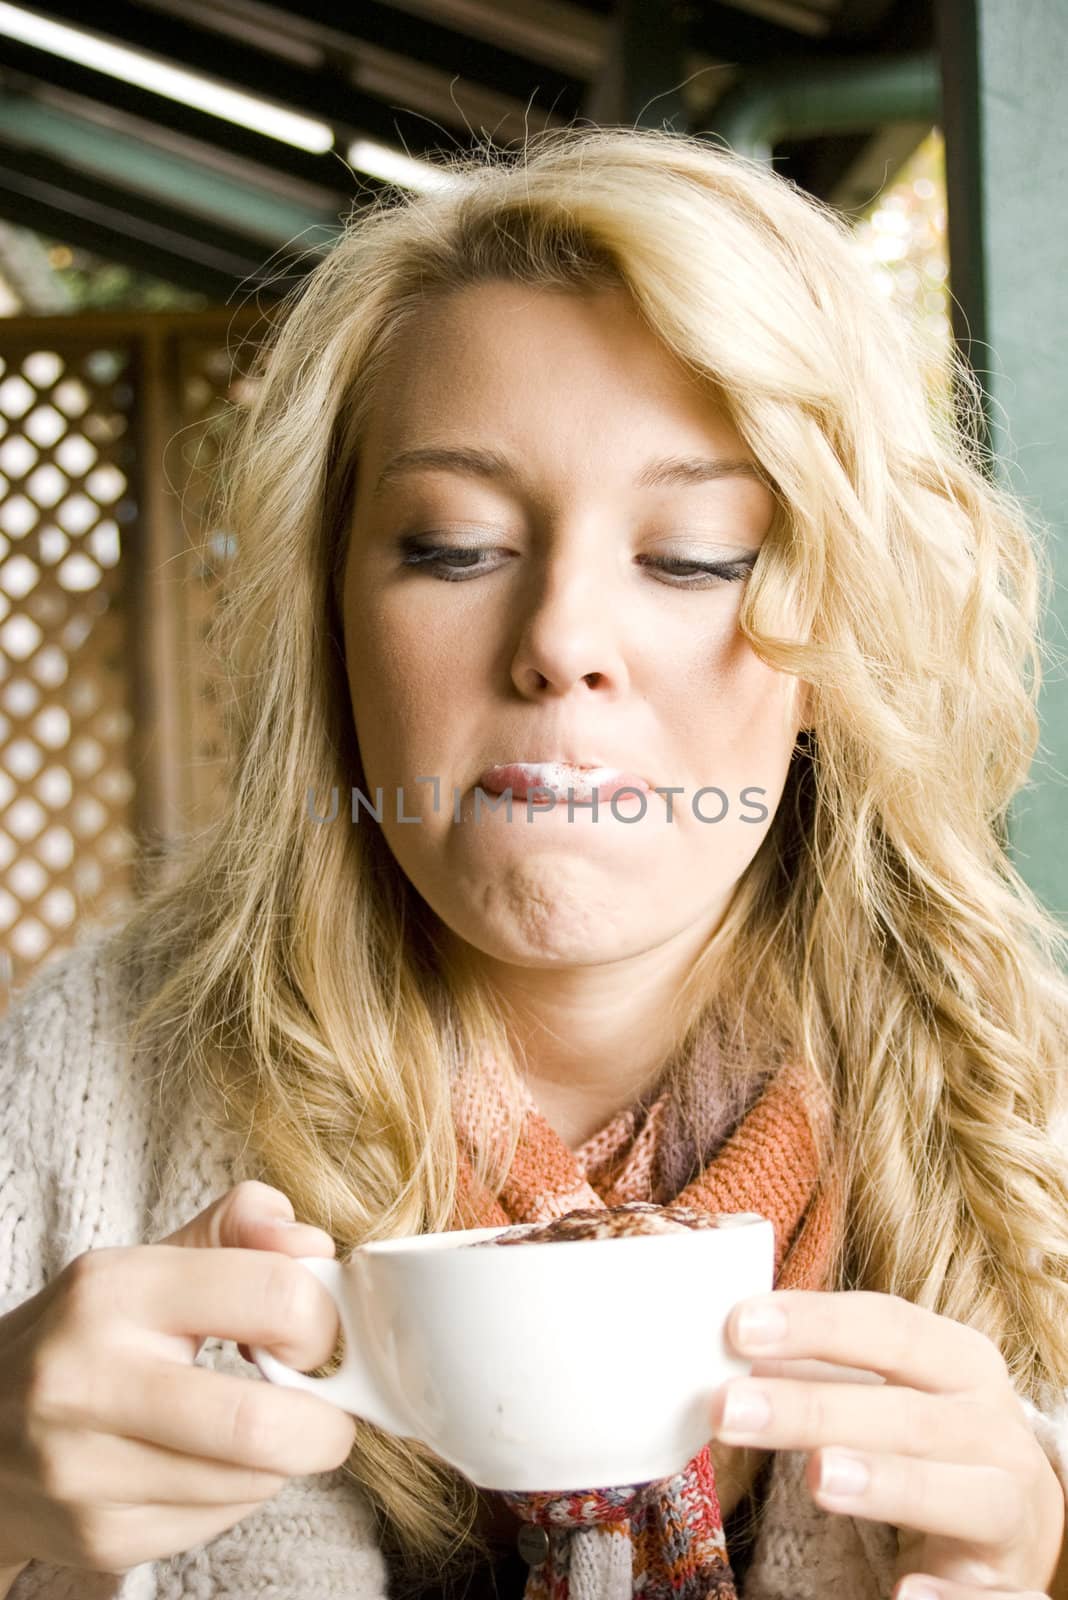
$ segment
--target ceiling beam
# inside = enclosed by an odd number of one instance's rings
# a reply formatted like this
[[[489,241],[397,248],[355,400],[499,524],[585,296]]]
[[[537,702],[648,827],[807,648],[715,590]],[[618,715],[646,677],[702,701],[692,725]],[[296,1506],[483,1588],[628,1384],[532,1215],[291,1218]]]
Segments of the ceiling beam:
[[[601,70],[586,99],[582,115],[598,123],[660,128],[666,125],[680,132],[688,131],[688,116],[682,85],[685,78],[686,40],[682,20],[672,0],[620,0]]]
[[[527,61],[550,67],[578,81],[590,79],[600,68],[611,20],[569,0],[390,0],[391,8],[495,47]],[[325,55],[346,54],[357,36],[360,46],[376,47],[370,30],[350,8],[337,7],[333,14],[311,16],[303,5],[297,10],[271,0],[226,0],[224,12],[211,0],[143,0],[148,8],[179,16],[245,40],[252,40],[283,57],[318,66]],[[409,52],[397,52],[398,58],[411,60]]]
[[[338,232],[339,219],[328,211],[299,206],[260,187],[222,176],[197,162],[162,151],[141,140],[40,103],[31,97],[0,92],[0,145],[35,150],[76,171],[114,183],[133,194],[140,193],[157,204],[166,205],[176,217],[185,217],[185,231],[198,231],[204,220],[273,247],[299,235],[325,249],[331,234]]]
[[[529,134],[565,122],[562,116],[530,99],[523,101],[463,77],[362,42],[349,76],[358,89],[388,104],[396,103],[448,127],[483,130],[498,144],[519,143]]]
[[[214,0],[142,0],[141,9],[173,16],[207,31],[217,40],[236,41],[238,48],[256,44],[283,62],[294,62],[317,71],[331,58],[340,74],[359,91],[387,105],[395,104],[447,127],[491,129],[494,137],[504,142],[521,140],[527,132],[563,122],[563,118],[529,100],[508,96],[494,87],[384,48],[362,36],[355,45],[352,36],[308,21],[302,16],[256,0],[228,0],[224,8]],[[558,9],[601,22],[578,7],[560,5]]]
[[[600,71],[611,31],[611,19],[564,0],[392,0],[393,7],[424,20],[431,20],[577,78],[591,79]]]
[[[273,253],[260,242],[208,222],[177,218],[173,206],[158,204],[28,149],[0,148],[0,212],[7,218],[69,244],[77,244],[117,261],[219,299],[229,299],[239,287],[265,287],[287,277],[303,276],[312,262],[302,262],[284,244]]]
[[[357,60],[364,44],[491,88],[525,105],[531,99],[540,109],[554,109],[566,120],[577,113],[586,83],[585,71],[566,71],[526,55],[522,50],[486,42],[477,26],[465,33],[466,23],[457,15],[455,28],[434,19],[445,14],[451,22],[454,9],[448,0],[421,9],[416,0],[398,5],[377,0],[360,0],[359,6],[341,7],[333,0],[301,0],[299,10],[261,0],[233,0],[247,14],[275,20],[280,29],[300,29],[303,37],[319,40],[331,55]],[[408,10],[420,13],[416,19],[405,14]]]
[[[335,162],[336,174],[345,180],[346,189],[310,183],[280,170],[276,163],[269,166],[248,160],[230,150],[164,126],[158,122],[120,110],[116,106],[70,93],[52,84],[35,81],[17,95],[22,104],[52,110],[76,121],[80,129],[101,129],[123,136],[126,140],[180,158],[201,172],[216,173],[253,191],[267,193],[279,201],[325,215],[332,212],[350,198],[351,186],[348,173]],[[0,86],[5,76],[0,70]]]
[[[327,64],[317,70],[287,61],[248,42],[220,53],[217,35],[171,16],[147,12],[143,5],[127,0],[110,0],[92,9],[90,29],[86,29],[86,10],[83,0],[49,0],[24,9],[151,55],[205,77],[332,125],[342,142],[361,134],[394,143],[398,139],[394,112],[382,102],[364,94]],[[409,130],[410,136],[421,137],[426,125]]]
[[[319,154],[310,153],[83,66],[29,46],[0,34],[0,78],[12,91],[32,91],[37,83],[49,84],[67,92],[157,124],[181,135],[190,136],[260,165],[266,176],[274,168],[298,180],[352,193],[352,181],[342,158],[333,153]]]
[[[530,63],[431,23],[414,23],[374,0],[363,0],[358,10],[359,32],[348,33],[346,57],[330,54],[318,70],[283,58],[248,42],[220,53],[217,33],[130,0],[109,0],[93,8],[91,32],[100,35],[331,124],[344,141],[361,134],[400,147],[417,156],[441,147],[440,130],[405,106],[388,104],[358,89],[352,79],[352,67],[358,60],[361,40],[442,71],[459,72],[525,104],[532,96],[547,108],[555,98],[574,100],[581,86],[546,67],[532,68]],[[85,29],[85,0],[47,0],[27,8],[36,14]],[[452,145],[469,143],[461,131],[445,140]],[[314,21],[315,3],[300,7]],[[336,31],[337,6],[328,7]]]
[[[810,30],[803,31],[714,0],[704,0],[694,11],[690,24],[690,47],[706,51],[720,61],[737,65],[765,67],[772,63],[778,65],[803,56],[810,59],[821,54],[821,44]],[[839,47],[830,35],[829,26],[819,31],[831,51]]]

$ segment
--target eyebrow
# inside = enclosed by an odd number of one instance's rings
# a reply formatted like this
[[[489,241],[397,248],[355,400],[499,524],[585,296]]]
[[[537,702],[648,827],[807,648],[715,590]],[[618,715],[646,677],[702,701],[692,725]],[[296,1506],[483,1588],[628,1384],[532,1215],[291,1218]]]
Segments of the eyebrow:
[[[373,493],[375,499],[386,486],[407,473],[423,470],[449,471],[507,483],[514,487],[520,487],[521,474],[515,464],[502,454],[491,449],[468,447],[439,447],[427,446],[404,450],[389,458],[380,474]],[[743,475],[767,483],[767,476],[759,464],[744,458],[709,458],[693,456],[675,456],[648,461],[633,479],[635,487],[644,488],[683,486],[711,482]]]

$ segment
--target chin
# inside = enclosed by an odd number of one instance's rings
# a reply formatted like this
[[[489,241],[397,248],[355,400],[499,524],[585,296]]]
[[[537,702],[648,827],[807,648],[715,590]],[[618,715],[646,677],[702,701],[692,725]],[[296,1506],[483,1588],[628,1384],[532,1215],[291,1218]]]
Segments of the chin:
[[[491,959],[518,966],[553,968],[604,965],[639,954],[670,936],[672,930],[653,930],[636,912],[628,914],[621,909],[585,908],[580,916],[548,899],[510,907],[506,912],[498,906],[491,915],[474,910],[448,920],[456,935]]]

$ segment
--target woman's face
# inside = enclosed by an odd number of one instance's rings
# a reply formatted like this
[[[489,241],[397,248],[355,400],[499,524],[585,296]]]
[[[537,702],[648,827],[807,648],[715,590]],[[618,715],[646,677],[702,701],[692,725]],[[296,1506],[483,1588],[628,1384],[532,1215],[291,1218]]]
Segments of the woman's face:
[[[673,949],[695,953],[718,925],[778,806],[802,714],[799,682],[762,664],[736,626],[748,568],[729,567],[759,551],[775,510],[771,491],[743,464],[751,459],[736,431],[643,324],[621,292],[575,294],[494,281],[429,302],[396,345],[362,444],[344,591],[344,635],[352,708],[369,802],[382,787],[384,837],[406,876],[449,930],[491,961],[529,967],[590,966]],[[474,793],[491,765],[557,758],[612,767],[678,791],[669,800],[655,794],[598,805],[533,809],[520,798],[494,812]],[[429,448],[441,453],[432,464],[396,459]],[[720,464],[718,469],[679,465],[684,457]],[[702,573],[698,565],[726,564],[727,576]],[[456,551],[413,561],[442,543]],[[378,825],[363,811],[358,826]]]

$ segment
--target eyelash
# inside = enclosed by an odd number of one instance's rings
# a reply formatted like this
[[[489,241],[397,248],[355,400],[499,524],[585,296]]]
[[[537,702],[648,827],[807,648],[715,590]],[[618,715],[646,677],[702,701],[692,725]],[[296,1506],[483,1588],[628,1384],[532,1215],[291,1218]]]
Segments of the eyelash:
[[[402,565],[414,568],[423,567],[437,580],[449,582],[464,582],[466,573],[477,573],[484,568],[482,563],[473,564],[461,569],[442,567],[443,557],[449,555],[483,555],[485,547],[456,546],[438,543],[420,544],[411,540],[402,540]],[[680,572],[675,574],[684,581],[668,585],[673,587],[697,589],[717,586],[722,583],[740,582],[751,574],[757,555],[751,555],[732,562],[704,563],[667,558],[647,563],[658,569],[685,568],[697,574],[697,581],[687,581]]]

